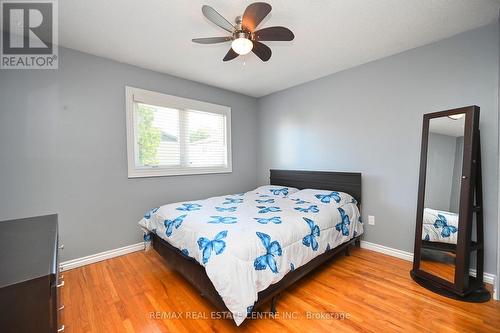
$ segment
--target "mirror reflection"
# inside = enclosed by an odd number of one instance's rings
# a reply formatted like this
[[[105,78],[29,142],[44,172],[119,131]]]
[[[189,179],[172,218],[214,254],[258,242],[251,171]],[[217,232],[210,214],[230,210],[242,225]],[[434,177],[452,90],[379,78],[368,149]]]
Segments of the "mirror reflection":
[[[459,208],[464,142],[465,114],[456,114],[454,115],[430,119],[427,149],[426,182],[425,186],[422,234],[422,243],[420,269],[440,277],[453,283],[455,271],[455,256],[458,233]]]

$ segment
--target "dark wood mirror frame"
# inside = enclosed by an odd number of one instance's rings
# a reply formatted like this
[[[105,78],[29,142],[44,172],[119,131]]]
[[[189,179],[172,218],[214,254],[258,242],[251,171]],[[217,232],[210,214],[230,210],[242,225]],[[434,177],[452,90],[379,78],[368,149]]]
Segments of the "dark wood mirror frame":
[[[410,274],[414,280],[424,287],[445,296],[461,300],[473,302],[483,302],[490,299],[490,293],[484,288],[483,277],[484,245],[482,203],[482,186],[479,123],[480,108],[476,105],[423,115],[423,123],[419,182],[415,237],[413,268]],[[430,119],[445,117],[458,114],[465,114],[465,125],[463,158],[459,207],[458,235],[457,244],[433,243],[422,240],[423,217],[425,194]],[[434,275],[421,269],[421,248],[431,248],[452,252],[456,254],[455,266],[455,275],[453,283],[440,277]],[[470,262],[470,255],[472,251],[476,251],[476,277],[471,276],[469,272]],[[472,228],[474,213],[476,224],[476,241],[472,241]]]

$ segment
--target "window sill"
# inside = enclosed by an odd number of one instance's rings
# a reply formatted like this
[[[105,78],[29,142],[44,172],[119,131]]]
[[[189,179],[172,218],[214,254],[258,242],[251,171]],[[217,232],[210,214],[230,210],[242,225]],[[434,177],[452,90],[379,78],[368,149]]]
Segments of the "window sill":
[[[203,168],[181,169],[168,169],[164,168],[144,169],[134,169],[128,171],[128,179],[139,178],[167,177],[177,176],[194,175],[213,174],[232,173],[232,167],[228,167],[226,168]]]

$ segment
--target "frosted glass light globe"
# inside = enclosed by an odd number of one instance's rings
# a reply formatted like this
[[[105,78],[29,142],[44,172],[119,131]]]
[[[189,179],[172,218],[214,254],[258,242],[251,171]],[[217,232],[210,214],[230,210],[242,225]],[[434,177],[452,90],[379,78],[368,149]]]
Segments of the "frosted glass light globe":
[[[253,43],[249,39],[242,37],[233,40],[231,46],[234,51],[240,55],[244,55],[249,53],[252,49],[253,47]]]

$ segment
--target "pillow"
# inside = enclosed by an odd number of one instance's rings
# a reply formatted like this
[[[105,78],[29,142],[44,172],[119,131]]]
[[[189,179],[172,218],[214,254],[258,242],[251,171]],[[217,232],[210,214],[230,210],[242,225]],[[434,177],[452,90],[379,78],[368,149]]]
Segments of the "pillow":
[[[299,191],[297,188],[283,186],[277,185],[264,185],[266,186],[261,186],[254,190],[255,193],[259,194],[275,196],[285,197],[291,194],[295,193]]]
[[[350,195],[346,193],[342,192],[324,190],[310,189],[303,189],[305,190],[298,191],[288,197],[291,199],[296,200],[300,200],[312,203],[329,204],[339,206],[339,207],[349,203],[353,203],[357,204],[357,201]]]

